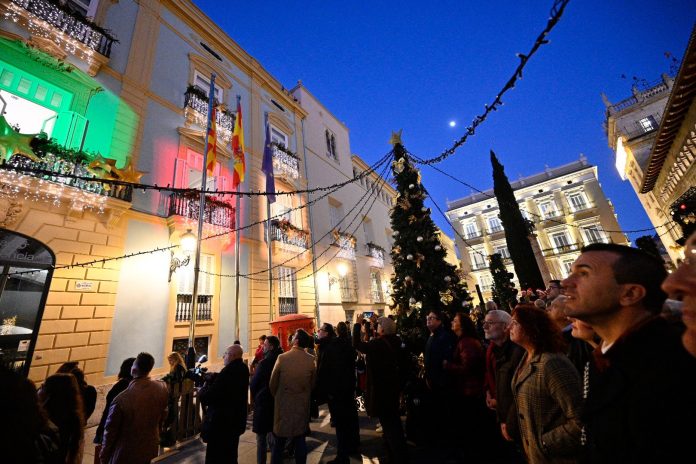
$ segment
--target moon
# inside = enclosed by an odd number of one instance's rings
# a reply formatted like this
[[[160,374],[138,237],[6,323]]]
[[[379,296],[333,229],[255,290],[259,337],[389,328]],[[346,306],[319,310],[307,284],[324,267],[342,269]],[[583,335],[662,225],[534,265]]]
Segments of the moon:
[[[451,127],[455,127],[456,125],[456,121],[453,120],[449,122],[449,126]]]

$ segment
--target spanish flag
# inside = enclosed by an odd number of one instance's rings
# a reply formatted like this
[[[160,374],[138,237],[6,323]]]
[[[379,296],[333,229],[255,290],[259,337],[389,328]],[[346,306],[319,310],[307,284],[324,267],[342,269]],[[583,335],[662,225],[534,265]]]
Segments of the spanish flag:
[[[234,162],[232,186],[233,190],[238,190],[239,184],[243,182],[245,178],[245,154],[244,137],[242,119],[242,112],[240,98],[238,95],[237,100],[237,110],[232,137],[231,144]]]
[[[217,133],[216,135],[216,114],[217,108],[213,105],[211,112],[211,120],[209,124],[208,135],[208,142],[206,150],[207,152],[207,167],[208,175],[213,175],[214,170],[216,161]]]

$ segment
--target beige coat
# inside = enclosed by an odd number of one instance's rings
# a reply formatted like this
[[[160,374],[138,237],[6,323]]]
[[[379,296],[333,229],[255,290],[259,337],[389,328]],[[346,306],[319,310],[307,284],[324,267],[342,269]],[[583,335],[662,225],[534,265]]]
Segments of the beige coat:
[[[134,379],[125,390],[115,397],[111,405],[105,427],[100,457],[102,464],[144,464],[148,463],[157,456],[159,445],[159,426],[166,416],[166,412],[168,400],[168,389],[164,382],[144,377]]]
[[[309,422],[310,406],[310,399],[316,376],[315,357],[294,346],[291,350],[279,356],[272,372],[269,385],[271,394],[275,397],[274,412],[274,421],[273,432],[279,437],[293,437],[303,435],[306,431]]]

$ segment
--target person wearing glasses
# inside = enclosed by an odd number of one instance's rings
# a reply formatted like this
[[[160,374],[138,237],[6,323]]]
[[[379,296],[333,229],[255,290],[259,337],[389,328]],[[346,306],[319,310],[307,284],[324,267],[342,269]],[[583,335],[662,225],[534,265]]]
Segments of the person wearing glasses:
[[[512,389],[518,416],[518,424],[523,448],[529,464],[562,463],[577,463],[582,456],[580,409],[582,402],[582,385],[579,373],[564,353],[565,349],[562,335],[546,311],[538,309],[533,305],[524,304],[516,306],[513,312],[510,327],[510,339],[520,345],[526,352],[512,379]]]
[[[502,436],[508,444],[501,452],[512,462],[517,462],[522,458],[516,448],[521,445],[517,421],[517,415],[511,385],[512,377],[524,354],[523,348],[511,341],[509,335],[509,327],[511,320],[511,316],[508,312],[500,310],[492,310],[487,312],[483,324],[484,334],[489,343],[486,353],[486,370],[484,386],[487,406],[495,412]]]
[[[696,231],[688,239],[685,244],[685,258],[677,270],[673,271],[663,283],[662,288],[671,298],[682,302],[682,320],[686,328],[682,336],[682,341],[685,348],[692,356],[696,357]]]

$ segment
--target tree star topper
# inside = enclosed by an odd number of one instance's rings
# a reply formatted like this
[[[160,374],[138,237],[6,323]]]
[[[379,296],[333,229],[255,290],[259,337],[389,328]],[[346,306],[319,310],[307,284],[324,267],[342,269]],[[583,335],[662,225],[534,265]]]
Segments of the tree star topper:
[[[401,129],[396,132],[392,131],[391,137],[389,143],[393,145],[402,144],[402,142],[401,138],[403,129]]]

